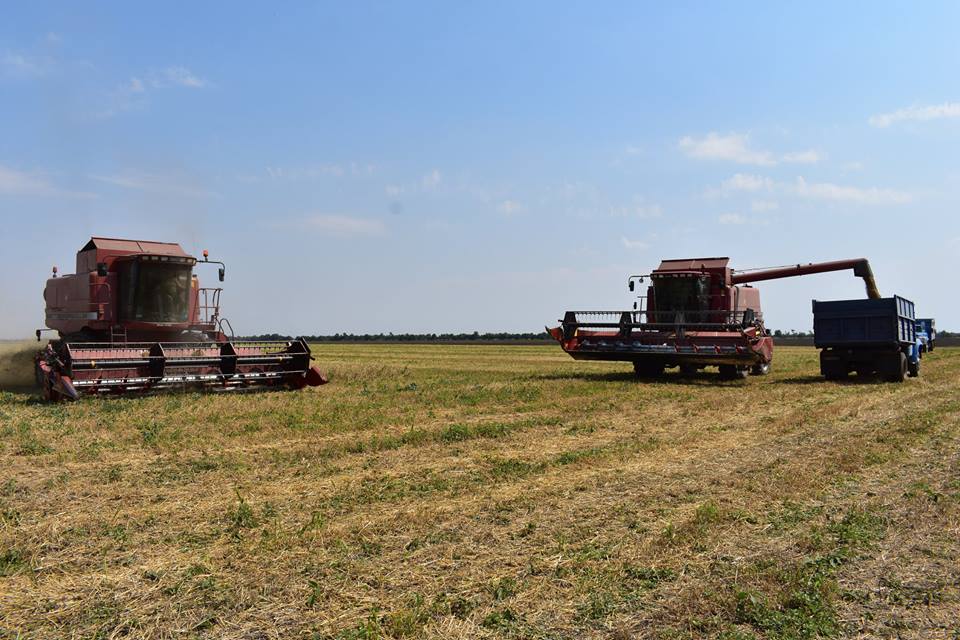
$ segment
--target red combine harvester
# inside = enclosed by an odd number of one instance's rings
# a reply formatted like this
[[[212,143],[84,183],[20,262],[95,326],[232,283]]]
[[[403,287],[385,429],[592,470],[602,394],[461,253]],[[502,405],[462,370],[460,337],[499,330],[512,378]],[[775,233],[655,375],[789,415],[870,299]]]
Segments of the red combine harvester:
[[[730,268],[726,257],[665,260],[650,275],[633,275],[628,278],[628,288],[634,292],[635,282],[650,278],[646,296],[630,311],[566,311],[560,327],[546,329],[574,359],[632,361],[638,377],[657,377],[668,367],[677,366],[686,374],[708,366],[718,366],[722,377],[737,378],[768,373],[772,358],[773,340],[764,326],[758,289],[747,284],[759,281],[850,269],[865,281],[868,298],[880,298],[869,263],[866,258],[753,270],[737,271]]]
[[[220,316],[219,301],[222,288],[202,288],[192,268],[199,264],[219,264],[219,281],[224,281],[224,263],[210,260],[205,250],[201,261],[183,251],[179,244],[93,237],[76,255],[76,274],[59,276],[55,267],[44,291],[47,327],[58,332],[59,336],[36,355],[36,379],[47,400],[74,400],[84,394],[139,392],[176,387],[203,387],[217,389],[281,386],[297,389],[327,383],[324,373],[311,364],[310,348],[302,338],[290,341],[237,341],[226,335],[233,332],[228,321]],[[39,342],[43,330],[36,331]]]

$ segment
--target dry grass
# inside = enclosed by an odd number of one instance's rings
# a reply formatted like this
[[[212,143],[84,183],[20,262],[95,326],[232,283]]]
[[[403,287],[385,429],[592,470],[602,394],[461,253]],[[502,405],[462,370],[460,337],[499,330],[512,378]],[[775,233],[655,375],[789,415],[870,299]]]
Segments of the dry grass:
[[[71,405],[40,405],[20,389],[0,394],[0,637],[302,638],[675,638],[954,637],[960,608],[960,350],[941,349],[925,359],[922,378],[902,384],[829,384],[819,380],[814,349],[780,348],[772,376],[725,383],[710,375],[637,384],[625,365],[576,363],[552,347],[324,345],[315,349],[334,383],[304,392],[89,400]]]

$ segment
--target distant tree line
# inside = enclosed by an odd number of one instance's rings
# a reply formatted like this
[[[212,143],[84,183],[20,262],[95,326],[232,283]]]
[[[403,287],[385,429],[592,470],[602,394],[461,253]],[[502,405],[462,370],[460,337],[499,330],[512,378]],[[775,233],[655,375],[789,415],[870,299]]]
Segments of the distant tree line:
[[[403,333],[399,334],[389,333],[367,334],[338,333],[331,335],[309,335],[301,336],[309,342],[317,343],[324,342],[500,342],[518,341],[523,342],[552,340],[546,332],[534,333],[511,333],[507,332],[489,333],[482,333],[475,331],[471,333]],[[290,340],[293,336],[277,334],[263,334],[242,338],[252,340]]]
[[[773,337],[786,337],[809,338],[813,337],[813,332],[799,331],[799,332],[794,330],[784,331],[777,329],[772,332]]]
[[[335,342],[511,342],[549,342],[553,340],[546,332],[532,333],[512,333],[508,332],[484,333],[475,331],[470,333],[403,333],[399,334],[389,333],[367,334],[339,333],[331,335],[302,335],[310,343]],[[777,330],[772,331],[773,337],[794,338],[813,338],[813,331]],[[291,340],[294,336],[273,333],[239,337],[245,340]],[[947,331],[938,331],[938,337],[948,338],[960,335],[960,333]]]

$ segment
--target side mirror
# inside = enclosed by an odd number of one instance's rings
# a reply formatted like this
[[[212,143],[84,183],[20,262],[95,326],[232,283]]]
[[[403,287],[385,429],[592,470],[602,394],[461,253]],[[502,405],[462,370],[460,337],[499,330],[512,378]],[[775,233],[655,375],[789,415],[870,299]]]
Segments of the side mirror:
[[[97,267],[96,272],[99,277],[106,277],[108,274],[107,264],[103,262],[99,262],[101,263],[97,263]]]
[[[224,267],[220,267],[218,272],[219,282],[223,282],[225,278],[225,269]]]
[[[635,290],[635,284],[633,280],[630,280],[628,283],[628,287],[631,292]]]

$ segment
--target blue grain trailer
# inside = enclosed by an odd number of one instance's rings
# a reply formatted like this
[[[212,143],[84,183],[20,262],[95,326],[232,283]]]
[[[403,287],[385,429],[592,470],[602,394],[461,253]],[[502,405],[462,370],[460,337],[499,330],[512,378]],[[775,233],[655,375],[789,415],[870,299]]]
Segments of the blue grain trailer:
[[[813,301],[815,347],[821,349],[820,360],[821,373],[829,380],[844,379],[851,371],[861,375],[879,374],[889,381],[902,382],[907,374],[912,377],[919,375],[920,347],[917,337],[914,303],[898,296],[887,298],[828,301]]]
[[[918,318],[916,321],[916,326],[918,337],[921,343],[921,352],[930,352],[934,350],[936,338],[936,333],[935,320],[932,318]]]

